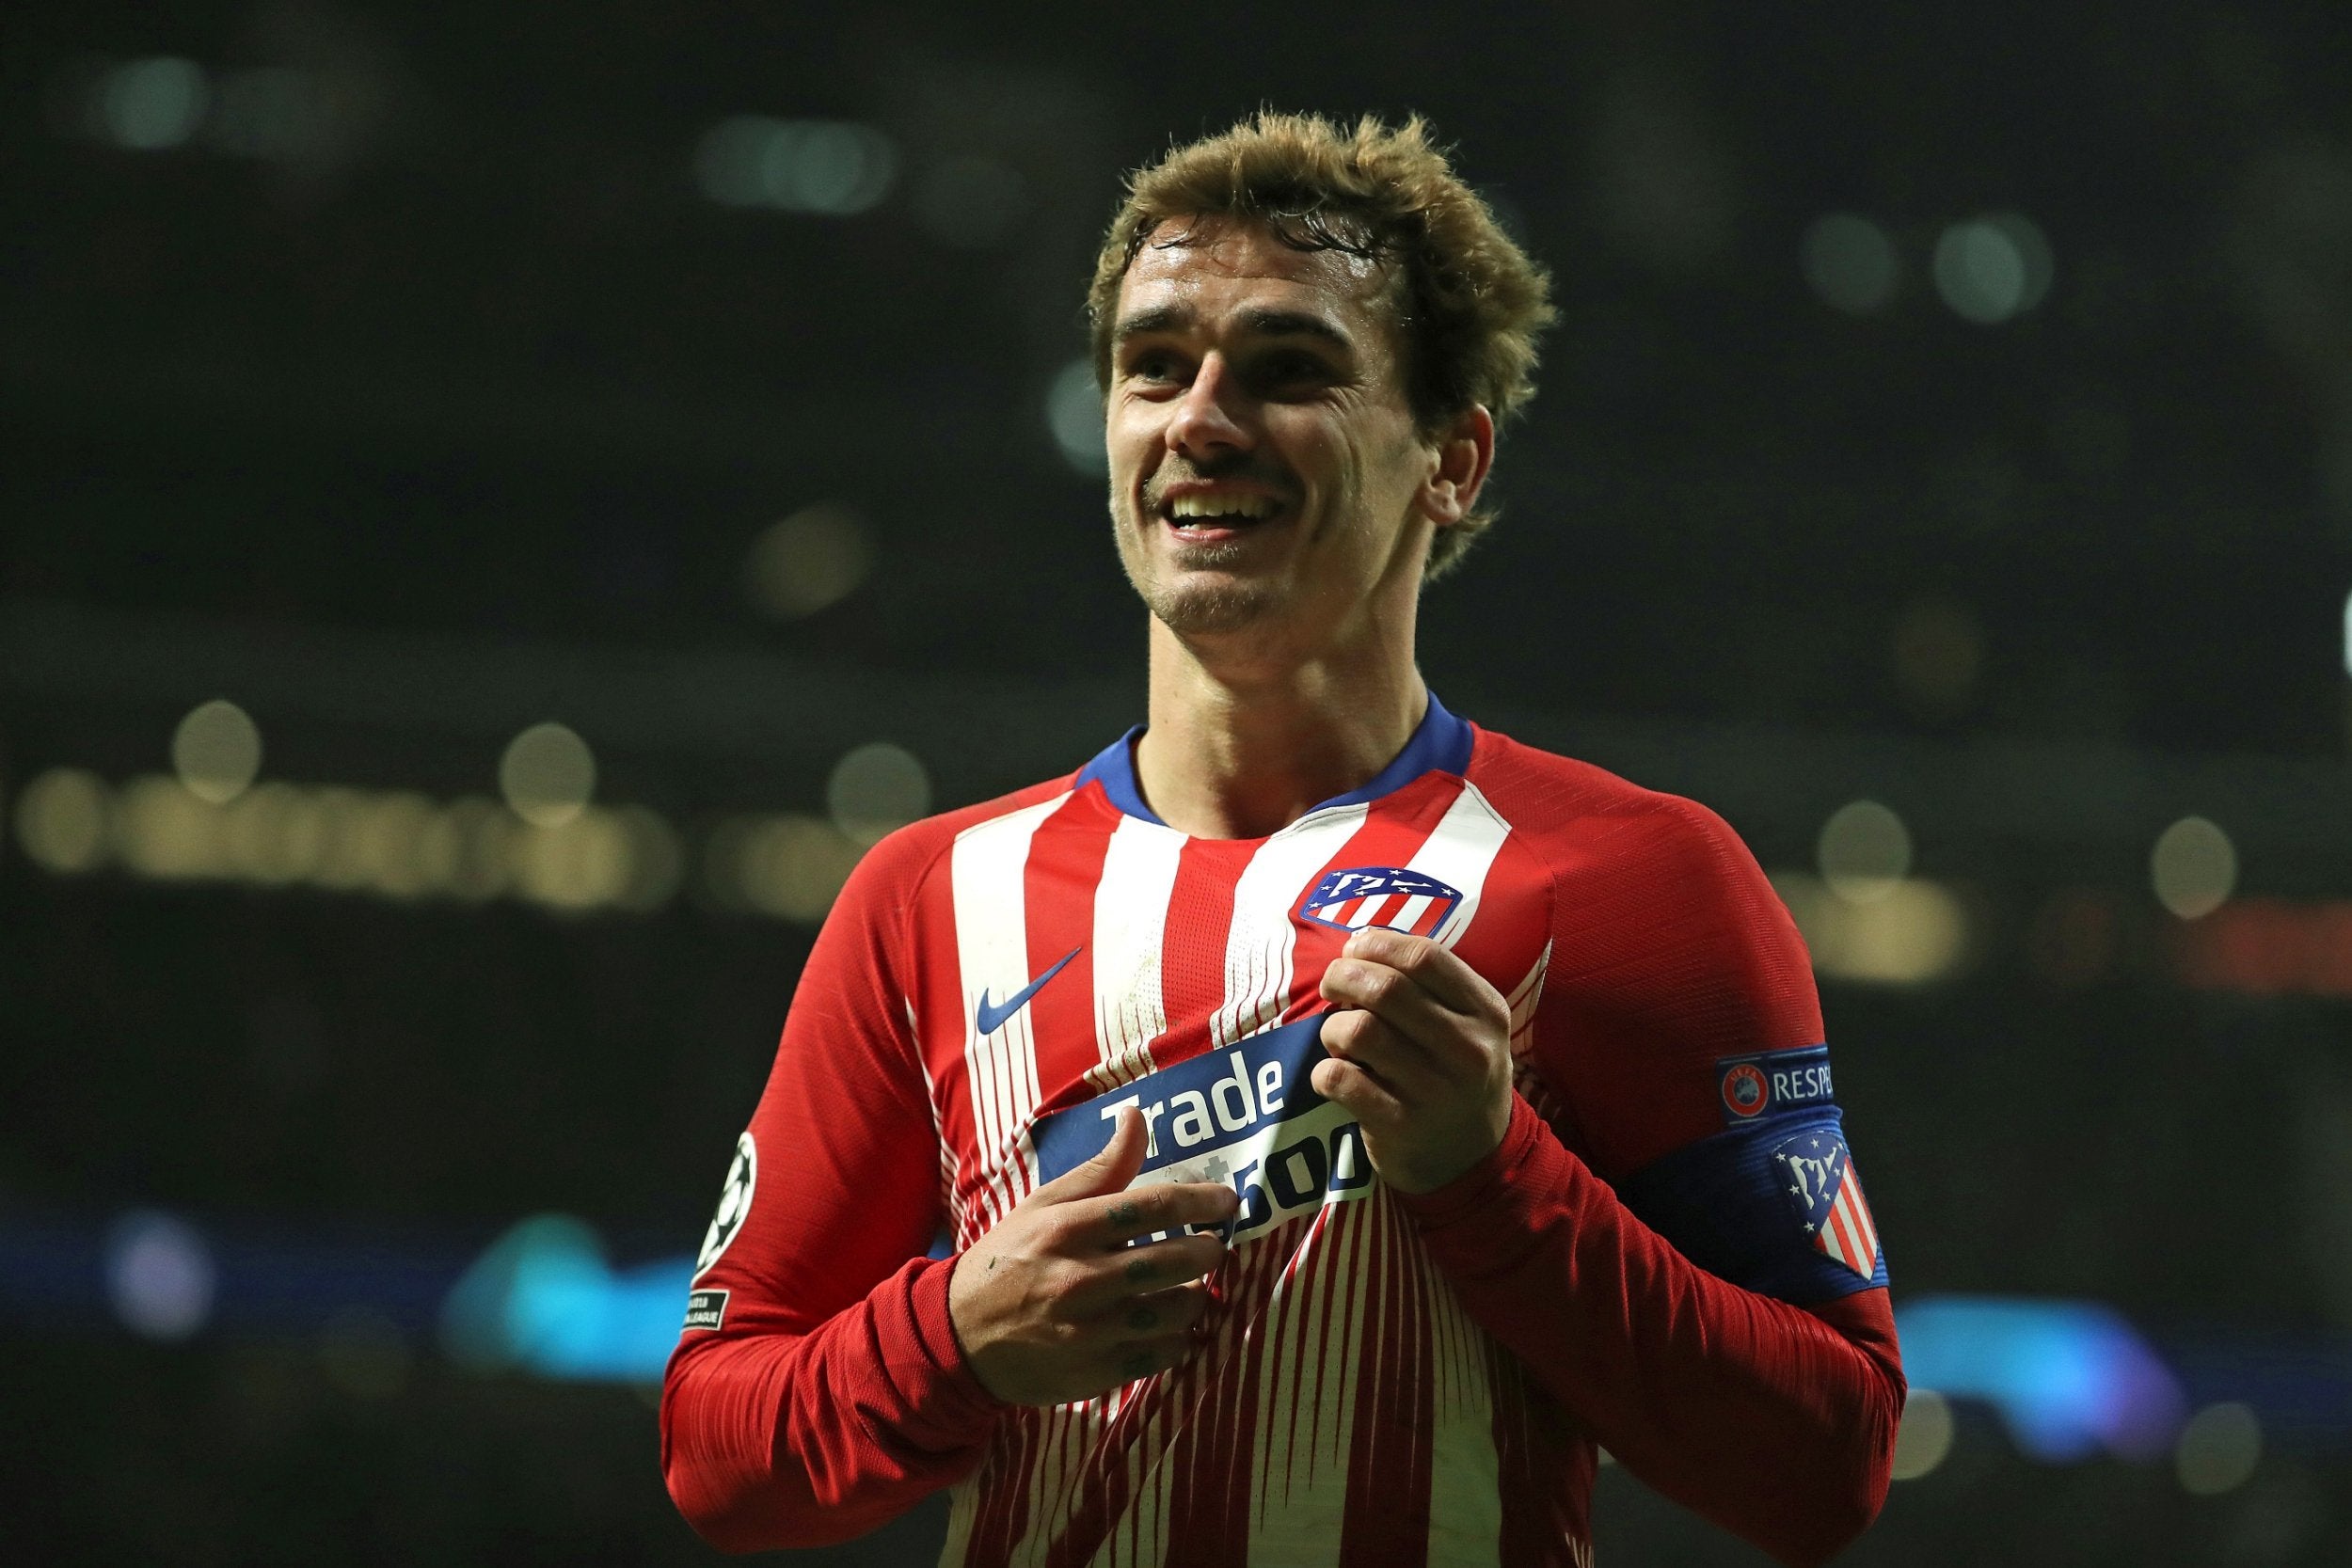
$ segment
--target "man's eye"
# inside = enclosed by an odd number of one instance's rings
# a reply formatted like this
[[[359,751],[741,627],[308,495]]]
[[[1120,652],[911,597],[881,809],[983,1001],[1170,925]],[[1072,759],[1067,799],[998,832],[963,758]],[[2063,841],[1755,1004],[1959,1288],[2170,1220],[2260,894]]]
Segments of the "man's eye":
[[[1179,368],[1173,356],[1161,353],[1148,353],[1138,356],[1130,362],[1128,372],[1131,378],[1148,382],[1165,382],[1176,379],[1179,374]]]
[[[1271,385],[1281,386],[1326,379],[1328,373],[1324,362],[1312,355],[1301,353],[1287,353],[1272,356],[1260,363],[1260,375],[1263,380]]]

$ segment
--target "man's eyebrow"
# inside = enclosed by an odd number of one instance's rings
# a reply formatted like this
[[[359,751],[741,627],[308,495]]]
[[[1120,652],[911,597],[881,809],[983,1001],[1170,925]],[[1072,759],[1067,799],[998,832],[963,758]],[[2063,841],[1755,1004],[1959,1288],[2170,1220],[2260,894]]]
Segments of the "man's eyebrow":
[[[1311,312],[1255,308],[1239,314],[1238,325],[1249,335],[1264,337],[1309,337],[1343,350],[1354,351],[1355,343],[1348,335],[1323,316]],[[1120,343],[1134,338],[1189,329],[1197,324],[1198,316],[1188,306],[1171,304],[1145,309],[1117,322],[1112,333],[1114,341]]]

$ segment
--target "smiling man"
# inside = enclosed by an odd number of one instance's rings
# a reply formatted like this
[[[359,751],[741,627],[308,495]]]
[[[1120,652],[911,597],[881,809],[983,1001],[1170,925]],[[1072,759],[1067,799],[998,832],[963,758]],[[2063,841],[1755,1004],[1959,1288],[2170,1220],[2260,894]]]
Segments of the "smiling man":
[[[901,830],[866,857],[820,934],[704,1249],[662,1402],[664,1464],[673,1497],[708,1540],[737,1550],[846,1539],[952,1485],[948,1564],[1586,1565],[1597,1450],[1788,1564],[1820,1562],[1865,1528],[1882,1501],[1903,1390],[1880,1245],[1845,1139],[1804,949],[1750,855],[1711,813],[1465,722],[1428,693],[1413,657],[1419,593],[1492,519],[1479,505],[1502,420],[1529,397],[1545,282],[1413,122],[1399,130],[1265,114],[1139,172],[1105,242],[1090,293],[1119,553],[1150,614],[1149,721],[1071,776]]]

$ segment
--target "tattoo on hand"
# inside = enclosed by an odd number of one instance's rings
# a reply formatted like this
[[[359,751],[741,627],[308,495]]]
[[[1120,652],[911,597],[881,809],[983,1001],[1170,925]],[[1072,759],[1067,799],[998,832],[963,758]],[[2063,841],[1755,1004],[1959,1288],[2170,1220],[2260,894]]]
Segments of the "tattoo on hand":
[[[1122,1227],[1132,1226],[1140,1220],[1140,1206],[1131,1201],[1117,1205],[1109,1213],[1108,1217],[1111,1224]]]
[[[1154,1275],[1155,1270],[1152,1262],[1145,1259],[1136,1258],[1129,1260],[1125,1265],[1124,1274],[1128,1282],[1136,1284],[1148,1283]]]

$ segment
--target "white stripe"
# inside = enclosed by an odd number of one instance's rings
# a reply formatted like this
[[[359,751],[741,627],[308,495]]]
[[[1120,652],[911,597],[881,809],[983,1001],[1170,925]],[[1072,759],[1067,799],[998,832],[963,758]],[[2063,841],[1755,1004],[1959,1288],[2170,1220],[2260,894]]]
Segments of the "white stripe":
[[[1392,917],[1384,923],[1398,930],[1409,933],[1434,901],[1430,895],[1421,895],[1407,897]]]
[[[1272,836],[1256,851],[1237,882],[1225,962],[1225,1001],[1211,1020],[1212,1040],[1220,1047],[1256,1033],[1279,1020],[1292,978],[1293,911],[1312,879],[1364,822],[1368,807],[1359,804],[1310,814]]]
[[[1161,969],[1165,924],[1185,837],[1179,832],[1123,814],[1108,844],[1103,874],[1095,891],[1092,947],[1095,1023],[1100,1061],[1097,1088],[1106,1088],[1128,1083],[1152,1069],[1148,1044],[1167,1031]]]
[[[968,828],[958,836],[951,854],[951,880],[966,1036],[965,1052],[975,1123],[977,1160],[998,1206],[989,1224],[1035,1184],[1034,1160],[1018,1137],[1038,1104],[1039,1091],[1028,1009],[1024,1007],[986,1038],[977,1032],[977,1005],[983,993],[1000,1006],[1029,984],[1024,874],[1030,846],[1038,827],[1071,797],[1066,794]]]
[[[1845,1210],[1867,1258],[1874,1268],[1877,1250],[1877,1240],[1874,1227],[1867,1212],[1866,1200],[1853,1171],[1850,1153],[1837,1201]]]
[[[1453,947],[1476,916],[1486,879],[1511,828],[1476,786],[1465,781],[1457,798],[1409,863],[1407,869],[1436,878],[1460,891],[1462,898],[1431,937],[1442,946]]]

